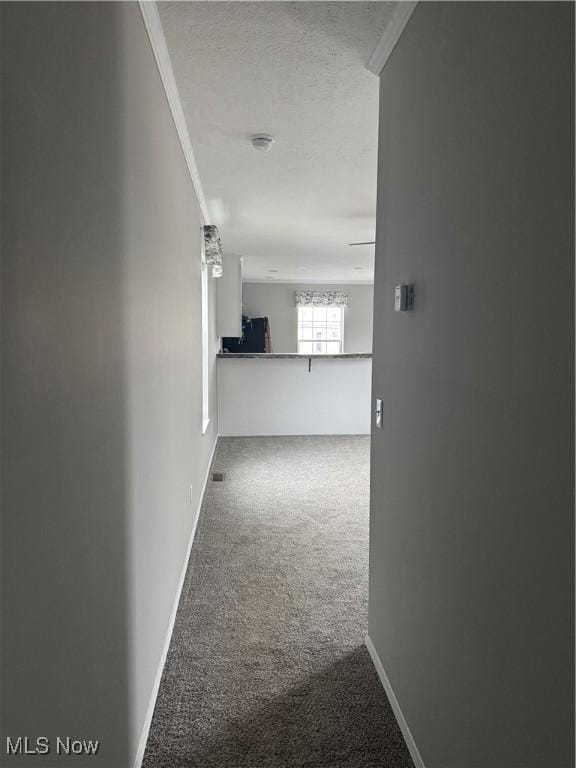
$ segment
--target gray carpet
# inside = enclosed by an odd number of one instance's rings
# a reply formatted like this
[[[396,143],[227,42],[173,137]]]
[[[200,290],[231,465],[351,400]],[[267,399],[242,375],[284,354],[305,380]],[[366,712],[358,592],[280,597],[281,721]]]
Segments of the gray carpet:
[[[213,467],[227,473],[224,482],[208,485],[143,763],[144,768],[409,768],[413,765],[363,642],[367,627],[367,556],[369,481],[369,443],[367,437],[289,437],[281,438],[221,438]]]

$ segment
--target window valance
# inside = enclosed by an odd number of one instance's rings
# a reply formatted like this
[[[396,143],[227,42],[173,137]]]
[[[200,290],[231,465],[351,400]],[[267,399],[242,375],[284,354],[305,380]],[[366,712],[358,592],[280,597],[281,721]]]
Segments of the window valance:
[[[205,250],[205,254],[206,264],[212,269],[212,276],[216,278],[221,277],[223,273],[222,254],[222,244],[218,230],[215,225],[206,225],[203,227]]]
[[[337,291],[295,291],[296,306],[300,307],[305,306],[336,306],[345,307],[348,303],[348,294]]]

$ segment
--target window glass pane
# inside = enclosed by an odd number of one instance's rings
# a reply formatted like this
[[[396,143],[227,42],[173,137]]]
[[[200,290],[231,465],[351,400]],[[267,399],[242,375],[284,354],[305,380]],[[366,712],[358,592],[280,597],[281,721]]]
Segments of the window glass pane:
[[[334,340],[340,340],[341,334],[341,325],[330,324],[327,328],[327,338]]]
[[[210,337],[209,326],[209,298],[208,269],[207,265],[203,262],[201,272],[201,331],[202,353],[202,433],[206,433],[210,418],[209,405],[210,401],[209,392],[210,363],[209,342]]]
[[[343,352],[343,335],[344,309],[340,307],[298,307],[298,351],[303,354],[337,354]]]

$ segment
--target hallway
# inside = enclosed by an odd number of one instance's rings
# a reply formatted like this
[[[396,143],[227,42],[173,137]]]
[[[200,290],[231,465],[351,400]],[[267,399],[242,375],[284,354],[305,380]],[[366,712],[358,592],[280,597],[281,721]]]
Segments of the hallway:
[[[143,768],[293,768],[304,767],[408,768],[412,763],[363,641],[367,630],[367,579],[369,480],[369,437],[220,438],[212,468],[225,472],[225,481],[208,484],[146,750]]]
[[[0,3],[0,414],[0,766],[24,768],[575,768],[575,385],[574,2],[384,2],[56,1]],[[226,478],[209,481],[212,467]]]

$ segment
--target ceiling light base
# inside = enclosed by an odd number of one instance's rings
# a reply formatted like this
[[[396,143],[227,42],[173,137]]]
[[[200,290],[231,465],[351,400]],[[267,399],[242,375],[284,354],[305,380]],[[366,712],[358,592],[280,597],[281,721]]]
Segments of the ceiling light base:
[[[259,134],[251,137],[251,142],[254,149],[261,152],[268,152],[275,141],[274,137],[268,134]]]

